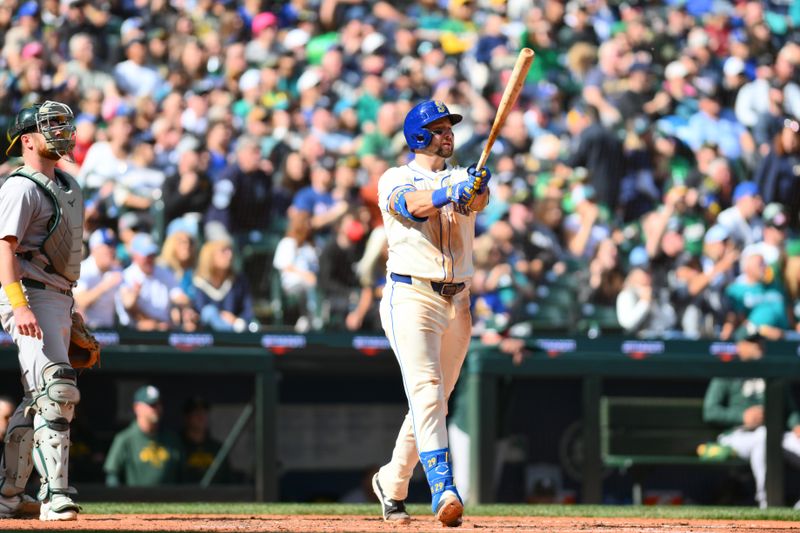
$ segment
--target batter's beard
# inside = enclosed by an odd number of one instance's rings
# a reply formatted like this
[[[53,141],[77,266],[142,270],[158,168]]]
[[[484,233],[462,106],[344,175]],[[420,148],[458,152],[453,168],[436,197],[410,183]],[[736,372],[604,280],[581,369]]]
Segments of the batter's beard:
[[[447,148],[443,147],[439,147],[439,148],[435,154],[439,157],[446,158],[444,159],[450,158],[453,154],[453,148],[452,146]]]

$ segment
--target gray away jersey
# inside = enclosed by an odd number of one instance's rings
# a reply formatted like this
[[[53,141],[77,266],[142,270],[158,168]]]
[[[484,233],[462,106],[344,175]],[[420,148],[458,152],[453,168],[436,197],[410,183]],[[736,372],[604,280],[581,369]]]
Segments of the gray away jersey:
[[[54,212],[53,202],[41,188],[29,179],[19,176],[14,176],[7,179],[0,189],[0,238],[15,236],[18,242],[17,254],[29,251],[37,251],[47,235],[47,225]],[[70,289],[70,282],[58,274],[45,272],[42,268],[18,256],[22,276],[31,278],[62,289]]]

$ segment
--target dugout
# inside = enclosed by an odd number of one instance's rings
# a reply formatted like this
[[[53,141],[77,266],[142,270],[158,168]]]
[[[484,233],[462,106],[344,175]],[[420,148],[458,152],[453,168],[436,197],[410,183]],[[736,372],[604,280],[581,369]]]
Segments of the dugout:
[[[386,459],[407,406],[395,359],[383,337],[340,334],[174,334],[119,331],[98,334],[105,346],[102,367],[79,376],[83,397],[74,426],[73,480],[84,501],[117,499],[265,501],[358,501],[366,495],[359,488],[367,473]],[[629,503],[631,481],[627,473],[605,469],[599,461],[599,396],[701,397],[709,378],[715,375],[761,375],[776,388],[785,387],[798,372],[797,343],[772,343],[764,360],[747,363],[736,361],[727,343],[676,341],[638,341],[610,337],[601,339],[569,338],[529,339],[530,356],[519,367],[491,348],[474,346],[450,409],[468,414],[468,430],[473,437],[473,476],[477,501],[529,501],[532,486],[554,469],[559,470],[566,501]],[[228,483],[171,487],[148,491],[104,488],[101,459],[115,432],[129,422],[132,390],[147,382],[162,389],[167,427],[178,427],[184,399],[201,394],[212,406],[212,434],[221,441],[238,425],[242,428],[229,453],[235,475]],[[685,502],[713,503],[719,488],[739,484],[742,489],[727,503],[746,503],[748,474],[675,468],[658,474],[652,489],[683,494]],[[0,337],[0,391],[16,397],[21,394],[14,346]],[[496,439],[489,436],[511,437],[512,447],[501,468],[499,482],[492,481]],[[412,482],[409,501],[426,501],[429,488],[419,473]],[[771,468],[771,496],[783,502],[784,471]],[[799,490],[789,478],[785,492],[795,499]]]

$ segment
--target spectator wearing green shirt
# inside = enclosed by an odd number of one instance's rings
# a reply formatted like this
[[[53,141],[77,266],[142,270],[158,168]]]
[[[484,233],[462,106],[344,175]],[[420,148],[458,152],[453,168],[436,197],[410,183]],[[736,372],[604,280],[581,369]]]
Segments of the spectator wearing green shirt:
[[[163,409],[159,390],[150,384],[137,389],[133,398],[133,410],[136,418],[130,425],[115,436],[104,465],[107,486],[155,486],[179,482],[179,475],[183,454],[179,439],[175,434],[160,428],[160,421]]]
[[[725,292],[730,306],[720,336],[724,341],[735,335],[738,341],[745,337],[749,339],[765,338],[774,340],[782,337],[784,330],[789,328],[785,307],[785,297],[780,287],[766,281],[767,269],[763,256],[751,247],[747,247],[742,253],[740,261],[742,274],[726,288]]]
[[[382,160],[393,164],[399,153],[398,147],[392,143],[392,139],[400,124],[398,120],[397,107],[392,102],[382,104],[377,114],[377,119],[374,124],[366,128],[361,140],[357,153],[365,168],[369,168],[375,160]]]

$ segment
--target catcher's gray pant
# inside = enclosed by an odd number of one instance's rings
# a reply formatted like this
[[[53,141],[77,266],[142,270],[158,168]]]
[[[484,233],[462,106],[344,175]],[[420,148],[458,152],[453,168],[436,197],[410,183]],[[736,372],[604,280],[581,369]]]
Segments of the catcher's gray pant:
[[[756,489],[755,498],[761,508],[766,507],[766,493],[765,489],[766,475],[766,426],[761,426],[753,430],[738,428],[730,433],[721,435],[718,440],[721,444],[731,447],[739,457],[749,461],[755,481]],[[796,466],[800,466],[800,438],[794,432],[784,432],[782,444],[785,457]]]
[[[1,484],[5,493],[21,492],[25,485],[32,466],[30,457],[22,457],[14,451],[22,451],[18,445],[8,446],[9,439],[14,436],[19,437],[22,432],[32,431],[34,414],[29,408],[35,395],[44,388],[42,371],[48,364],[59,363],[69,365],[68,352],[71,324],[72,297],[54,291],[37,289],[25,289],[26,296],[43,333],[43,339],[19,335],[15,328],[13,312],[4,291],[0,290],[0,320],[5,331],[11,335],[19,350],[18,357],[21,373],[21,379],[24,390],[24,398],[10,419],[7,434],[4,461],[5,471],[0,473],[4,477],[14,477],[16,480],[4,479]],[[23,440],[28,447],[33,444],[32,436],[26,436]],[[16,486],[17,490],[11,489],[10,482]],[[66,456],[61,458],[66,464]]]
[[[413,285],[391,280],[385,287],[380,309],[383,328],[399,363],[409,408],[398,435],[390,462],[379,470],[379,481],[387,496],[396,500],[405,500],[408,492],[408,484],[419,458],[419,451],[430,451],[448,448],[448,435],[446,425],[447,403],[456,383],[470,342],[471,322],[469,291],[465,290],[452,297],[444,297],[433,291],[425,282],[414,279]]]
[[[4,291],[0,291],[0,318],[4,330],[11,335],[19,350],[18,356],[22,377],[22,382],[27,398],[41,388],[41,376],[43,368],[50,363],[69,363],[68,353],[71,325],[71,311],[73,304],[73,297],[53,291],[37,289],[26,289],[25,292],[32,310],[35,315],[43,334],[43,339],[19,335],[15,328],[13,313]]]

